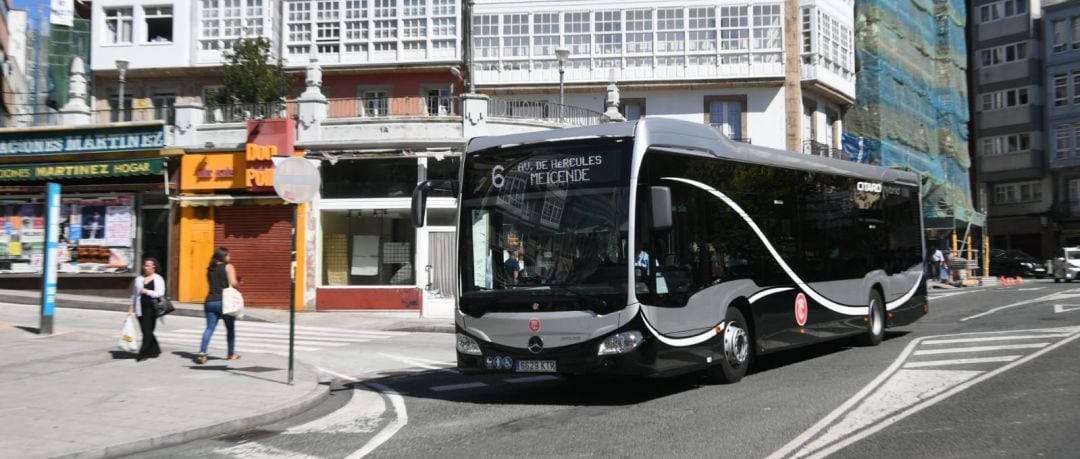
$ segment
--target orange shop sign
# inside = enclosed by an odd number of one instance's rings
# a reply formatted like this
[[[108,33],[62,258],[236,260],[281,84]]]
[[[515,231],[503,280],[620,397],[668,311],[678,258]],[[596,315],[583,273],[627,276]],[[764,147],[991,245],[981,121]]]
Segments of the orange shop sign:
[[[233,153],[208,153],[204,154],[190,153],[183,155],[181,162],[181,189],[186,191],[232,189],[241,189],[246,187],[244,180],[246,168],[245,156],[237,151]]]

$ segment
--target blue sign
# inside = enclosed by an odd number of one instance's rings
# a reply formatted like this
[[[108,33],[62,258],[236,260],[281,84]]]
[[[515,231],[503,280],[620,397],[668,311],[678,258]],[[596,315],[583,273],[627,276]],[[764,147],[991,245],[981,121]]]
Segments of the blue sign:
[[[54,314],[57,289],[58,265],[58,248],[60,213],[60,184],[54,183],[47,183],[46,216],[45,249],[43,264],[42,317],[51,319]]]

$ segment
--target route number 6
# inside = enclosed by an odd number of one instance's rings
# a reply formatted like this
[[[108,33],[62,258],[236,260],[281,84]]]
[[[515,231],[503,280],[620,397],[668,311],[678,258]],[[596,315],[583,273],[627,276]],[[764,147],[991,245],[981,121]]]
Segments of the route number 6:
[[[506,179],[501,173],[504,171],[504,167],[498,165],[493,167],[492,172],[492,185],[496,188],[500,189],[504,186]]]

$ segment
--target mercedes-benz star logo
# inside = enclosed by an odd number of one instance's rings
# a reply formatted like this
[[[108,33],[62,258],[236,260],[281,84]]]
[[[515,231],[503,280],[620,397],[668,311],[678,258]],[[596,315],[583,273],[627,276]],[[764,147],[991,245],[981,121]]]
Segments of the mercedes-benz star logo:
[[[532,353],[536,354],[540,353],[543,349],[544,345],[542,339],[538,336],[532,336],[528,342],[528,350]]]

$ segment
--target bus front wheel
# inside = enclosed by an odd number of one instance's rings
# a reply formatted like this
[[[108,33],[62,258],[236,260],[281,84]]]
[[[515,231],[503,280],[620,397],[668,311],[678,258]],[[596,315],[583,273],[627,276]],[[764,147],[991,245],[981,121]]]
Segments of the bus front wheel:
[[[720,361],[708,370],[708,375],[710,379],[723,384],[730,384],[738,382],[745,376],[750,362],[751,346],[751,340],[746,321],[741,313],[737,308],[729,307],[726,316],[726,324],[722,333],[723,335]]]
[[[864,334],[859,336],[858,341],[860,345],[867,346],[876,346],[880,344],[884,338],[885,320],[885,313],[884,302],[882,298],[881,293],[876,290],[872,290],[870,295],[869,302],[868,329]]]

